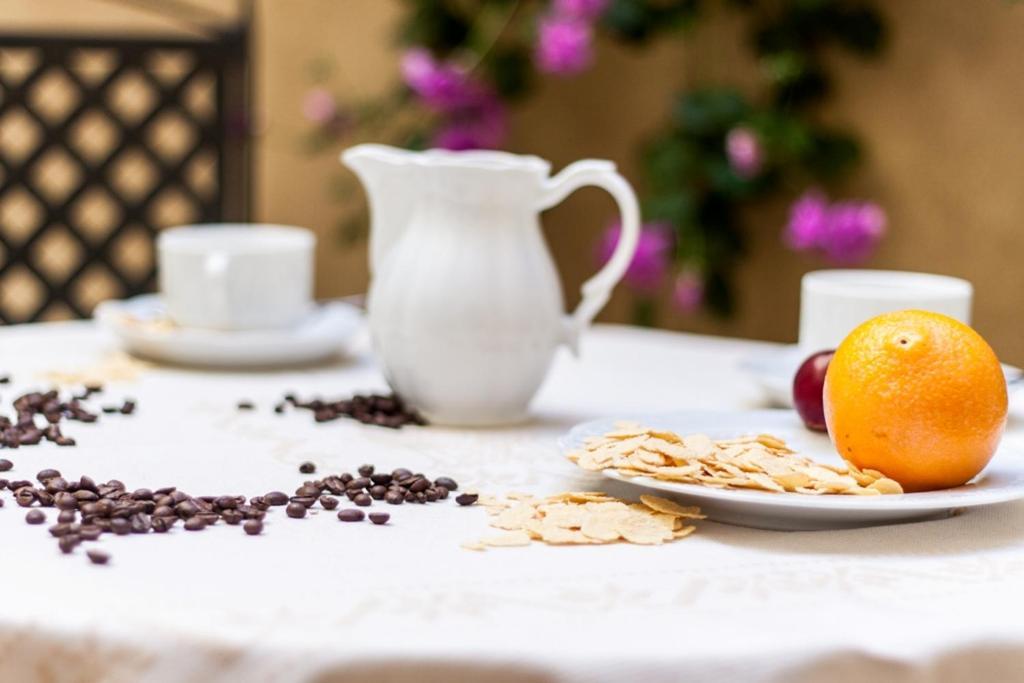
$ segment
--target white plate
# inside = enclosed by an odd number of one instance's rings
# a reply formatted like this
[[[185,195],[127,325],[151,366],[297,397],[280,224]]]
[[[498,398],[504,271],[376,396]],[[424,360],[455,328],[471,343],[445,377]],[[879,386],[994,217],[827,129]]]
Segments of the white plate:
[[[227,367],[267,367],[301,364],[324,360],[342,352],[361,326],[362,314],[357,307],[341,302],[331,302],[317,306],[297,327],[280,330],[261,330],[232,332],[178,327],[171,325],[167,320],[163,305],[158,295],[143,295],[132,299],[105,301],[97,306],[94,316],[99,325],[116,336],[128,352],[155,360],[187,365]]]
[[[743,358],[739,363],[739,368],[753,378],[762,389],[771,404],[782,407],[792,407],[792,384],[794,376],[807,355],[795,345],[788,345],[773,351],[765,351]],[[1003,363],[1004,374],[1011,389],[1019,387],[1024,376],[1024,370]]]
[[[643,488],[671,492],[687,503],[699,505],[711,520],[743,526],[782,530],[814,530],[847,528],[913,521],[952,515],[964,508],[983,506],[1024,498],[1024,456],[1003,444],[986,470],[967,485],[942,491],[876,496],[812,495],[712,488],[657,480],[646,477],[627,478],[609,470],[603,471],[604,476]],[[806,430],[795,413],[788,410],[717,412],[696,411],[670,414],[631,415],[621,419],[634,420],[646,426],[670,430],[682,434],[703,433],[715,438],[729,438],[758,433],[768,433],[781,437],[799,453],[824,463],[842,464],[827,436]],[[585,438],[610,432],[618,419],[606,419],[579,424],[560,439],[559,445],[566,453],[581,446]]]

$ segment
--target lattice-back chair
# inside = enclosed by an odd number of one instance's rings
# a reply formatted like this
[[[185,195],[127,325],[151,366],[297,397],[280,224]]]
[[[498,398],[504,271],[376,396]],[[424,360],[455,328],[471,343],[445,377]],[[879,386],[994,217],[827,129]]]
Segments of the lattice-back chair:
[[[6,323],[88,316],[98,301],[151,291],[155,284],[154,239],[159,228],[184,223],[246,220],[250,177],[247,149],[248,97],[248,17],[230,30],[218,29],[208,37],[107,38],[60,35],[0,35],[0,322]]]

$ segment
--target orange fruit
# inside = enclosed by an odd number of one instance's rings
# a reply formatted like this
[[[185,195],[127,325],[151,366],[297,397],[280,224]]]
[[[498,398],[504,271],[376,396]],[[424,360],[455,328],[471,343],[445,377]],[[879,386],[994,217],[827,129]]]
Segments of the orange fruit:
[[[993,350],[975,330],[949,317],[925,311],[909,310],[880,315],[860,325],[842,341],[829,365],[824,386],[824,413],[830,437],[842,457],[859,468],[872,468],[899,482],[906,491],[922,491],[953,487],[966,483],[986,466],[998,446],[1007,418],[1007,389],[1001,366]]]

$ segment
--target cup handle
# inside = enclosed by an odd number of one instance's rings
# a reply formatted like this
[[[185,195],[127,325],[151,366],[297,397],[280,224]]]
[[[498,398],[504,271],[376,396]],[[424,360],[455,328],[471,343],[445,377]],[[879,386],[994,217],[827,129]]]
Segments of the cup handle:
[[[203,264],[204,273],[210,286],[207,291],[212,308],[215,313],[214,318],[221,321],[228,320],[230,311],[228,291],[228,274],[230,263],[228,255],[222,252],[211,252],[206,257]]]
[[[579,337],[597,314],[607,303],[614,287],[623,277],[637,248],[640,226],[640,216],[637,198],[630,184],[617,170],[613,162],[601,160],[583,160],[571,164],[546,182],[541,201],[541,209],[546,210],[560,203],[573,192],[585,186],[595,186],[603,189],[612,195],[618,206],[622,227],[619,240],[611,257],[601,269],[581,286],[582,298],[576,309],[565,321],[564,340],[574,355],[578,353]]]

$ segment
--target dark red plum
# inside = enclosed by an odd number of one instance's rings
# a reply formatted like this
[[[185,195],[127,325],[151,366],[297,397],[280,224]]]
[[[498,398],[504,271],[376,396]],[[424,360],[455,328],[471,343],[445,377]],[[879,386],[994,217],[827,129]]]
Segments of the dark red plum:
[[[794,406],[807,428],[816,431],[827,432],[823,407],[823,387],[828,366],[834,354],[834,350],[828,350],[813,354],[802,363],[793,379],[793,400]]]

